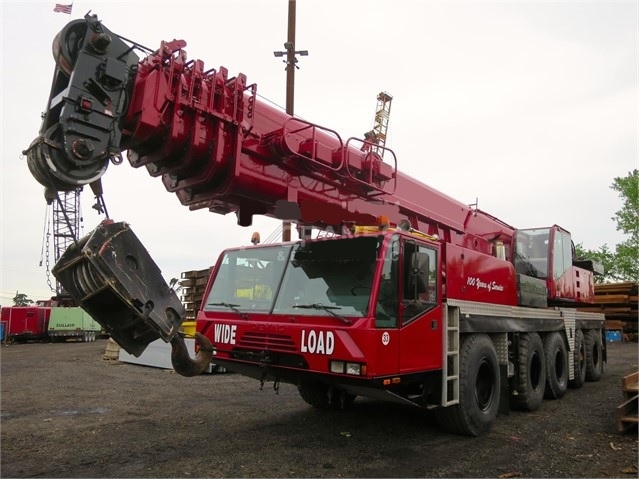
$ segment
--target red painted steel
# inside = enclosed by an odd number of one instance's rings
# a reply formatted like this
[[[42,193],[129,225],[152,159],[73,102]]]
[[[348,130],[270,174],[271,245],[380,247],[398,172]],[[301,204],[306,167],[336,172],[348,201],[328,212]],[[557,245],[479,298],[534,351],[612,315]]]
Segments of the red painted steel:
[[[1,321],[6,324],[6,335],[9,340],[16,339],[32,339],[41,338],[46,336],[51,309],[50,307],[28,306],[14,306],[10,307],[3,307],[1,311]]]
[[[130,104],[124,123],[122,149],[129,149],[129,161],[133,167],[145,166],[152,176],[160,176],[167,190],[175,193],[183,204],[192,209],[206,208],[222,214],[237,212],[239,225],[250,226],[253,215],[259,214],[339,231],[351,224],[375,224],[379,215],[384,215],[395,225],[407,218],[413,228],[440,237],[444,242],[489,256],[473,266],[467,259],[464,273],[458,270],[455,253],[444,252],[450,278],[449,296],[501,304],[517,304],[515,272],[505,264],[497,266],[494,257],[495,241],[504,244],[506,259],[511,259],[515,228],[487,213],[464,204],[398,170],[394,153],[389,150],[392,161],[387,162],[364,146],[367,142],[355,138],[343,139],[336,131],[291,116],[258,98],[256,84],[249,85],[243,73],[231,78],[224,67],[206,71],[201,60],[187,61],[184,41],[163,42],[160,49],[140,62]],[[593,297],[587,271],[576,269],[561,281],[549,282],[550,298],[591,303]],[[488,273],[491,281],[503,286],[502,294],[481,287],[471,294],[472,288],[456,283],[477,276],[480,285]]]
[[[162,43],[158,51],[140,62],[131,100],[124,124],[122,148],[129,149],[129,161],[133,167],[146,166],[151,176],[161,176],[166,189],[176,193],[182,203],[192,209],[206,208],[222,213],[237,211],[240,225],[249,225],[253,214],[260,214],[338,230],[348,223],[373,224],[379,215],[386,215],[394,225],[406,217],[414,228],[442,237],[446,241],[492,255],[492,240],[498,238],[510,247],[514,228],[483,212],[474,209],[397,170],[394,154],[392,163],[384,162],[377,154],[361,150],[363,140],[341,138],[337,132],[290,116],[256,97],[256,84],[248,85],[243,73],[229,79],[226,68],[206,72],[202,60],[187,61],[182,42]]]

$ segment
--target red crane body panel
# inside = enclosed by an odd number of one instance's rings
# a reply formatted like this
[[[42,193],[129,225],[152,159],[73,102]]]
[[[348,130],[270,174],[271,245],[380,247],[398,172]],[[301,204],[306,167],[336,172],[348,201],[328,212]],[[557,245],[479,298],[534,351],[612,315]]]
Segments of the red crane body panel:
[[[364,140],[350,139],[344,141],[337,132],[290,116],[256,97],[256,85],[247,86],[244,74],[230,79],[225,68],[205,73],[202,61],[187,62],[184,50],[173,51],[163,42],[163,47],[140,63],[130,104],[124,123],[122,147],[129,149],[129,160],[133,167],[146,166],[151,176],[161,176],[167,190],[175,192],[182,203],[192,209],[205,208],[222,213],[237,211],[240,225],[249,225],[253,214],[262,214],[306,224],[337,229],[348,223],[374,224],[382,214],[395,224],[408,217],[413,227],[427,233],[439,235],[445,241],[488,254],[493,254],[492,240],[498,239],[510,247],[514,228],[495,218],[458,201],[397,170],[395,164],[384,162],[380,156],[363,148]]]
[[[512,263],[465,248],[449,244],[446,248],[445,272],[446,276],[446,293],[448,298],[487,303],[516,306],[518,302],[515,271]]]

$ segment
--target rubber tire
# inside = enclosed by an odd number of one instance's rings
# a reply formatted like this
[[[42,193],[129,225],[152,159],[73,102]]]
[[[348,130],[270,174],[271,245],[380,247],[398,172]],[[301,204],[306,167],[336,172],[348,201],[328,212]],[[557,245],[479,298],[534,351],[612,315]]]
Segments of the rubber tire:
[[[519,363],[516,386],[511,397],[511,404],[514,409],[532,411],[537,410],[543,401],[546,379],[546,366],[544,358],[543,344],[537,332],[520,334],[519,339]]]
[[[569,369],[567,349],[562,336],[559,332],[550,332],[544,338],[544,353],[547,373],[544,397],[547,399],[560,399],[565,395],[568,385]]]
[[[350,406],[357,397],[337,388],[330,388],[327,384],[319,382],[305,382],[298,385],[298,392],[304,401],[315,408],[320,409],[344,409]]]
[[[478,436],[488,431],[496,419],[499,407],[501,389],[500,384],[501,380],[497,355],[491,339],[486,334],[474,334],[466,337],[463,341],[460,351],[459,403],[455,405],[438,409],[436,416],[439,423],[443,428],[452,433],[470,436]],[[479,400],[478,391],[483,398]],[[477,384],[481,379],[484,384]]]
[[[578,329],[575,333],[575,343],[573,352],[574,374],[574,379],[570,380],[568,384],[570,388],[576,389],[580,388],[584,385],[586,376],[586,353],[585,349],[584,336],[582,331]]]
[[[584,339],[586,355],[586,381],[594,382],[599,381],[603,373],[603,343],[600,330],[587,330],[584,334]]]

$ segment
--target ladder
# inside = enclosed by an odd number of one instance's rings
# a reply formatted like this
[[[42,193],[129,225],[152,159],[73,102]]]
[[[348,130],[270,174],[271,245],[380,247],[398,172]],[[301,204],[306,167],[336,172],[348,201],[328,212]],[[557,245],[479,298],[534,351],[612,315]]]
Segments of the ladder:
[[[444,353],[442,375],[442,385],[441,406],[446,407],[459,403],[459,371],[460,367],[459,360],[460,338],[460,313],[459,308],[449,306],[444,309],[445,313],[444,322],[445,326],[444,337]]]
[[[364,134],[365,144],[362,148],[362,151],[370,150],[383,158],[385,150],[385,143],[387,136],[388,124],[389,122],[392,97],[388,92],[380,92],[377,97],[377,104],[375,112],[374,123],[373,129]]]

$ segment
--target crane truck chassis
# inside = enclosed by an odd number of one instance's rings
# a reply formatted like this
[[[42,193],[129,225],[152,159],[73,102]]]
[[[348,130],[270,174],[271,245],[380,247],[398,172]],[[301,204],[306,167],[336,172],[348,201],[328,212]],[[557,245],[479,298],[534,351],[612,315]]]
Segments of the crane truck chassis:
[[[393,150],[375,148],[367,139],[343,139],[336,131],[289,115],[257,98],[257,85],[247,83],[245,74],[229,77],[225,67],[205,70],[202,60],[187,60],[184,40],[165,41],[154,51],[112,33],[92,14],[71,22],[54,38],[55,73],[40,133],[25,152],[30,173],[51,193],[89,184],[101,202],[101,178],[110,163],[121,164],[124,150],[132,167],[144,167],[188,208],[236,214],[240,226],[249,226],[255,213],[298,223],[300,241],[232,248],[222,252],[212,272],[197,319],[198,355],[190,359],[179,328],[185,314],[182,304],[128,224],[108,219],[65,251],[52,272],[77,303],[90,313],[128,353],[139,356],[150,342],[160,338],[172,345],[172,362],[178,374],[197,376],[212,362],[277,387],[283,382],[296,385],[303,400],[315,408],[345,408],[361,395],[433,410],[444,428],[456,433],[477,436],[489,430],[499,412],[538,409],[544,398],[560,399],[567,390],[601,378],[606,355],[602,314],[579,312],[578,306],[594,302],[593,275],[602,271],[595,262],[576,260],[570,233],[558,225],[519,230],[477,208],[465,205],[399,171]],[[312,239],[308,233],[310,227],[335,233]]]

